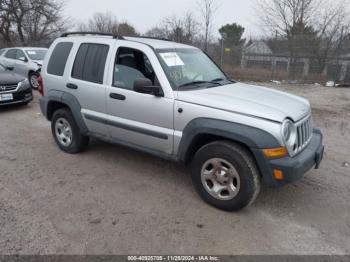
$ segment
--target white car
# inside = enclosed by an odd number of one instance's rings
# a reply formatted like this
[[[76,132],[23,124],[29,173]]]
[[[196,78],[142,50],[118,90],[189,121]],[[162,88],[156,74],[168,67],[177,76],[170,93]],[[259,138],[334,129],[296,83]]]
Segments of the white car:
[[[14,67],[13,71],[17,74],[28,78],[32,88],[37,89],[38,87],[38,80],[37,82],[38,74],[37,72],[41,67],[44,59],[48,49],[47,48],[27,47],[20,48],[16,47],[14,48],[8,48],[0,50],[0,62],[4,65],[8,67]]]

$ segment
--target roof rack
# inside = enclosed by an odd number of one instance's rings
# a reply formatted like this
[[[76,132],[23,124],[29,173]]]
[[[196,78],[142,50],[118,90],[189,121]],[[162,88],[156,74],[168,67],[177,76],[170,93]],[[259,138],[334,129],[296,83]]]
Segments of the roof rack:
[[[96,32],[77,31],[78,32],[67,32],[62,34],[61,37],[66,37],[70,35],[93,35],[106,36],[110,36],[114,38],[115,39],[120,39],[120,40],[124,39],[123,36],[122,36],[115,34],[108,33]]]
[[[131,38],[135,38],[148,39],[159,40],[172,42],[172,40],[165,38],[154,37],[144,36],[130,36]]]

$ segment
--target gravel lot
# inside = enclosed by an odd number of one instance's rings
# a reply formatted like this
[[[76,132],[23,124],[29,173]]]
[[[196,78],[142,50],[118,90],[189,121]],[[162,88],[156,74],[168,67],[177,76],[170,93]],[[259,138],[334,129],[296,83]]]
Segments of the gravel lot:
[[[311,86],[296,86],[270,85],[276,88],[300,95],[310,99],[314,115],[314,121],[324,132],[326,149],[325,158],[321,169],[311,171],[302,181],[277,189],[264,188],[254,205],[238,213],[228,213],[217,210],[205,204],[194,191],[186,168],[123,147],[110,145],[99,141],[92,141],[87,151],[78,155],[63,154],[53,142],[48,122],[40,115],[37,99],[27,107],[0,108],[0,254],[199,254],[350,254],[350,169],[348,164],[350,160],[350,89],[339,89]]]

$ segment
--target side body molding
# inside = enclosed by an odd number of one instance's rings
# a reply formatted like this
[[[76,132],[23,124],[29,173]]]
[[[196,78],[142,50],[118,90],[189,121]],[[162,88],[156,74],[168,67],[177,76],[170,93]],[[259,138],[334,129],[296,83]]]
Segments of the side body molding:
[[[44,114],[46,118],[50,121],[49,117],[50,113],[50,103],[53,102],[59,102],[64,104],[68,106],[69,107],[78,126],[82,134],[87,135],[89,132],[81,113],[81,106],[77,99],[71,94],[64,92],[56,90],[50,90],[47,96],[43,97],[39,100],[42,113]]]
[[[280,145],[276,138],[264,130],[253,127],[226,121],[207,118],[198,118],[193,120],[185,127],[179,147],[177,157],[181,162],[187,162],[191,155],[191,148],[196,142],[197,138],[203,135],[211,135],[220,137],[241,143],[252,149],[280,147]]]

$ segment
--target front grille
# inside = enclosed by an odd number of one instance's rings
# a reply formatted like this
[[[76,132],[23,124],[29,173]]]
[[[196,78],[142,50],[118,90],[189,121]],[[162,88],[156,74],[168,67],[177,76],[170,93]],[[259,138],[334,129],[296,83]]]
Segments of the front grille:
[[[0,83],[0,93],[3,92],[13,91],[17,89],[18,84],[16,83],[14,84],[3,84],[1,85]]]
[[[304,149],[308,144],[311,140],[313,131],[312,125],[312,121],[311,116],[310,116],[297,124],[297,142],[295,148],[295,153],[297,153]]]

